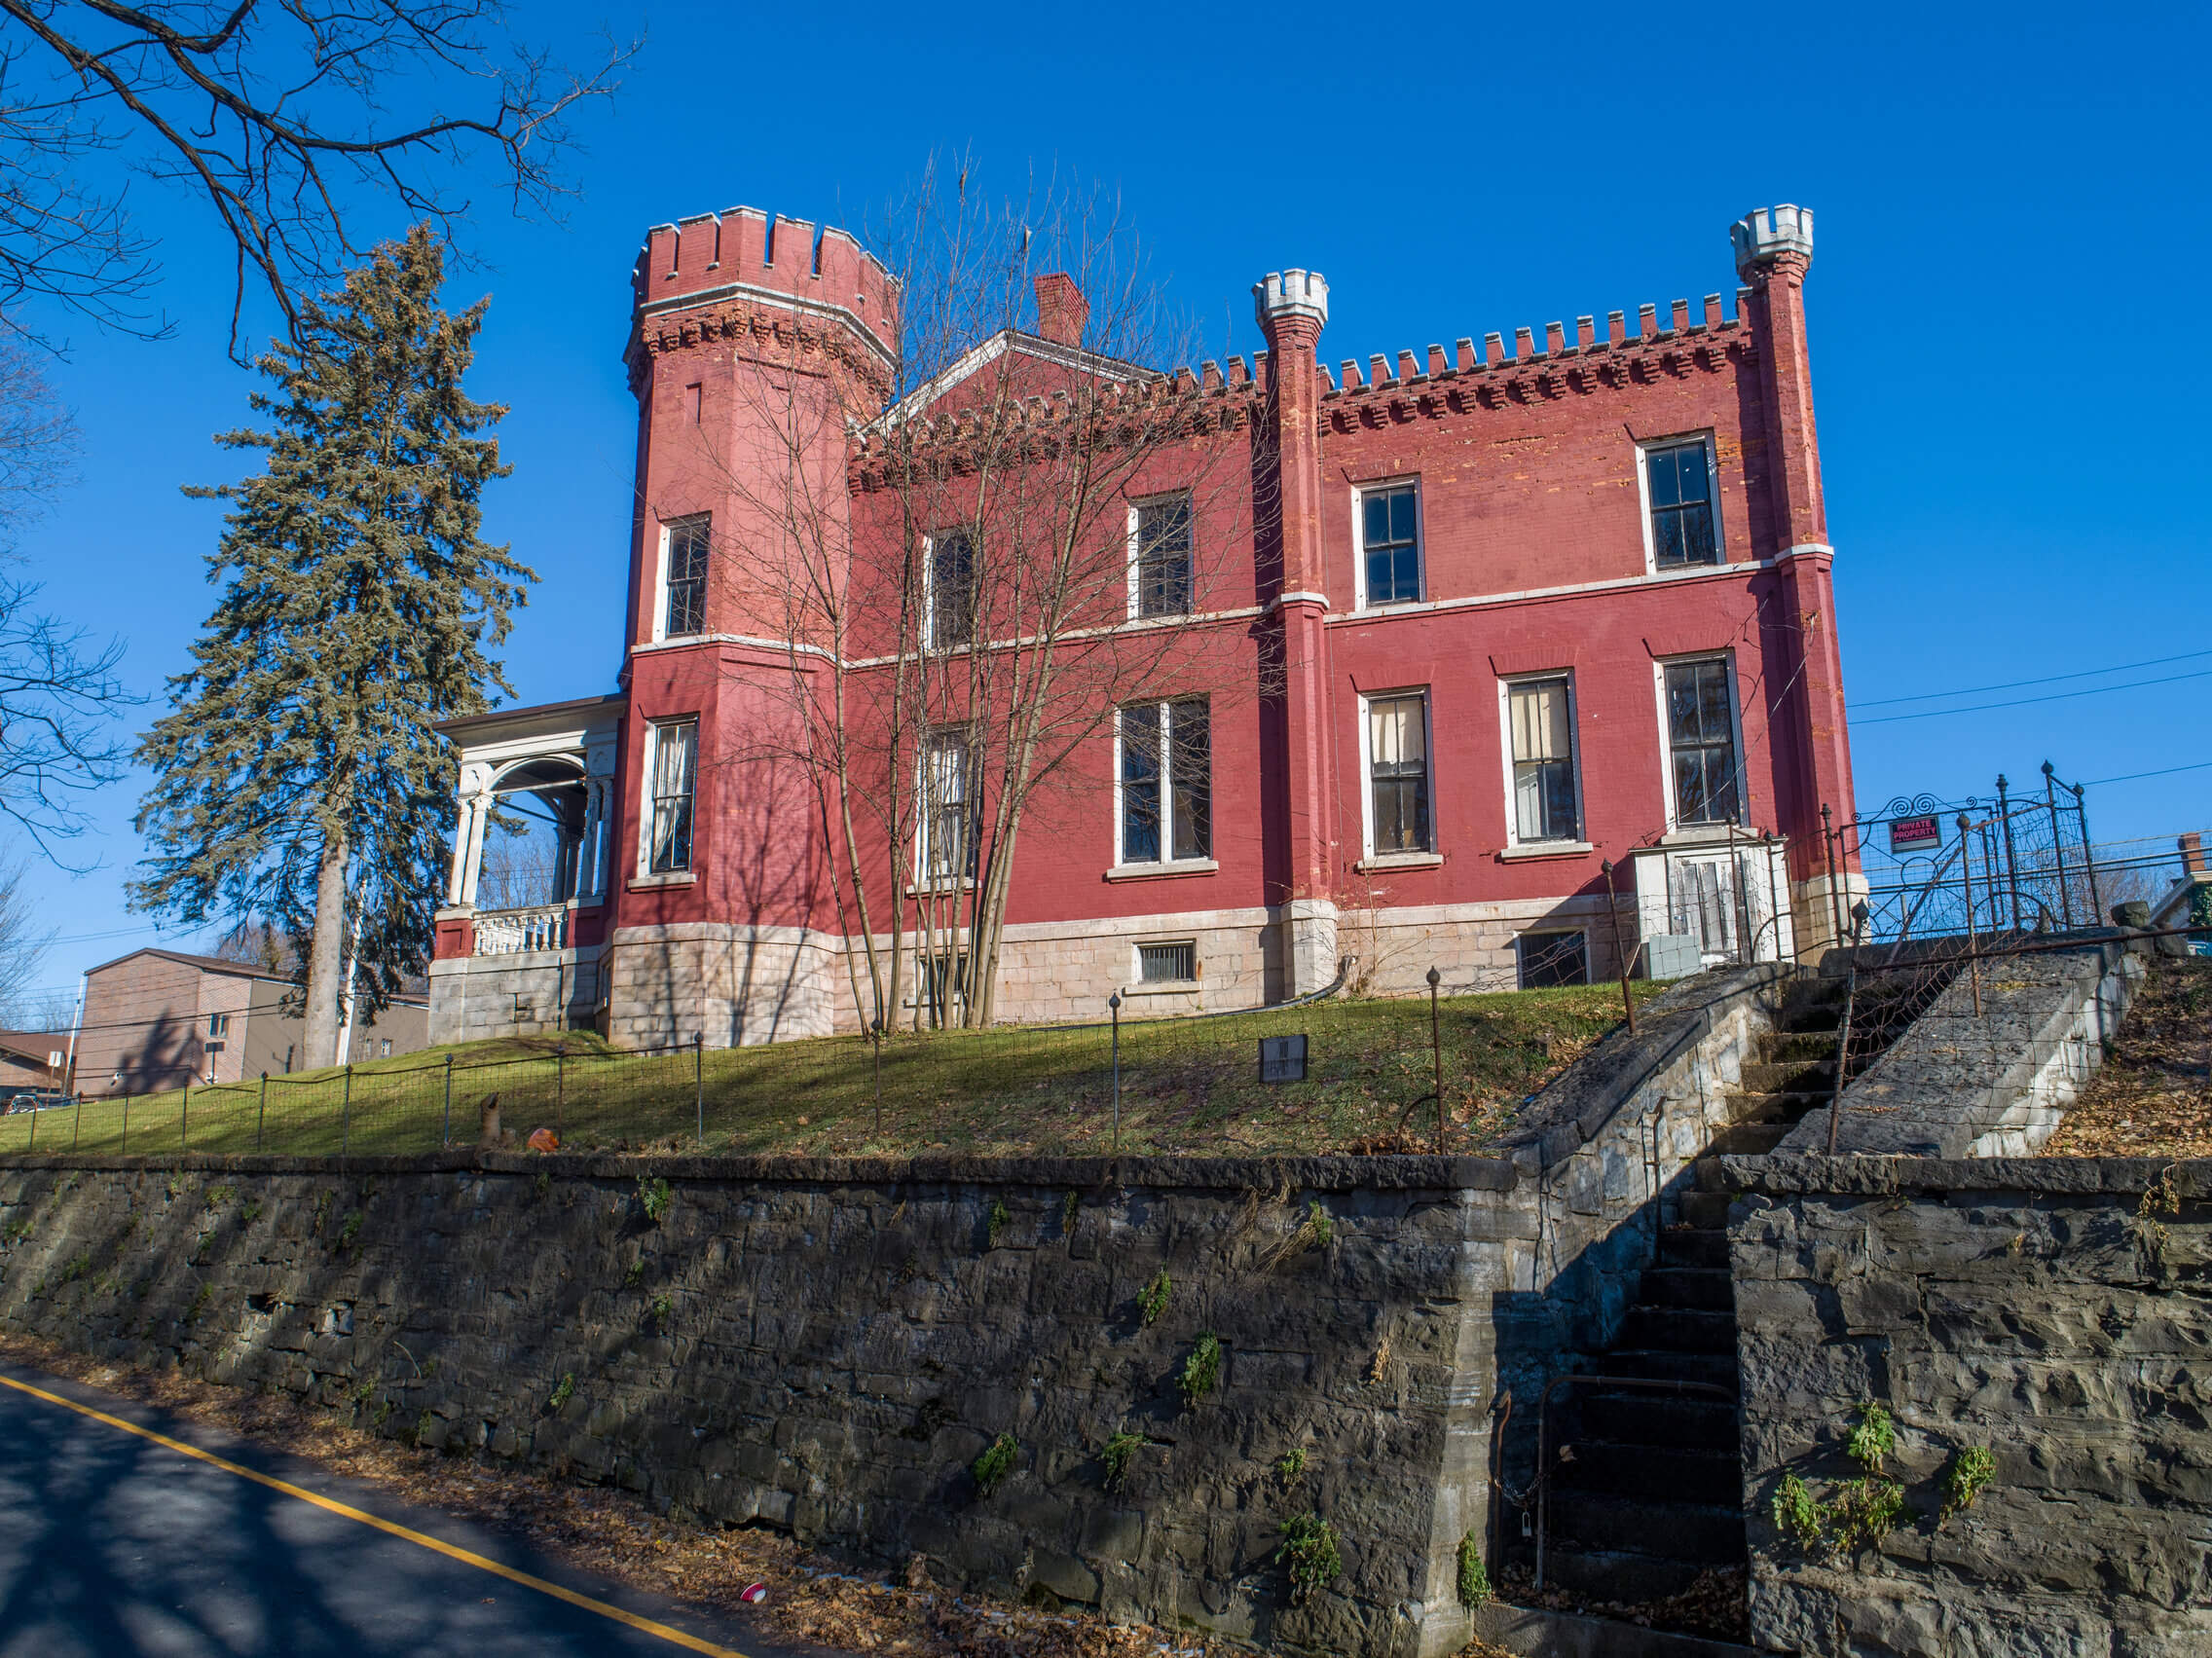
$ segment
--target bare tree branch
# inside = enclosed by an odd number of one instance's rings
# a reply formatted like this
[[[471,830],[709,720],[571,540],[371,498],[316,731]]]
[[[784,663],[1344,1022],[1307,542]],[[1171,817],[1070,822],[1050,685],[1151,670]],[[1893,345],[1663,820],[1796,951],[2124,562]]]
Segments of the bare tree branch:
[[[380,200],[413,222],[430,221],[448,242],[473,208],[463,177],[489,155],[515,210],[556,215],[570,189],[560,174],[578,106],[612,94],[639,43],[608,44],[596,69],[571,72],[539,49],[507,47],[509,19],[498,0],[181,0],[129,7],[111,0],[0,0],[0,313],[27,299],[53,302],[108,326],[157,336],[172,326],[145,307],[159,274],[151,240],[132,228],[122,182],[88,177],[102,158],[201,197],[236,247],[229,349],[236,361],[248,360],[240,330],[249,291],[265,290],[295,336],[305,296],[333,283],[389,225],[353,226]],[[39,340],[20,313],[0,325]]]

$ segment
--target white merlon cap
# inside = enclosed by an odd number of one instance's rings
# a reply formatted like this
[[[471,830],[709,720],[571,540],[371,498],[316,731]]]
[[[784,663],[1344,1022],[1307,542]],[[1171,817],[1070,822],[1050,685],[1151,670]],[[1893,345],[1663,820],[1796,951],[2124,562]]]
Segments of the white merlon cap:
[[[1264,324],[1272,316],[1304,314],[1313,317],[1318,324],[1325,325],[1328,313],[1328,284],[1321,273],[1291,269],[1267,275],[1253,289],[1257,318]]]
[[[1783,252],[1800,252],[1809,264],[1813,253],[1814,214],[1812,208],[1784,204],[1753,210],[1730,227],[1739,276],[1748,276],[1753,268],[1769,263]]]

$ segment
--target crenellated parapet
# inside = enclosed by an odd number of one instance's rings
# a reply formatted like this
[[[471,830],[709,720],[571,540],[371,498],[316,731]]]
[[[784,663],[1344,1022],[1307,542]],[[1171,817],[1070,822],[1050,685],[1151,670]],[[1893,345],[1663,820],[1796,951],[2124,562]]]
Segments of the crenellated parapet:
[[[629,354],[633,383],[641,379],[646,358],[714,338],[755,342],[782,356],[802,358],[810,353],[888,365],[898,349],[899,284],[887,269],[845,232],[741,206],[652,228],[633,267],[633,326]]]
[[[1739,276],[1749,283],[1779,267],[1788,266],[1799,276],[1811,264],[1813,252],[1814,210],[1789,203],[1752,210],[1730,228]]]

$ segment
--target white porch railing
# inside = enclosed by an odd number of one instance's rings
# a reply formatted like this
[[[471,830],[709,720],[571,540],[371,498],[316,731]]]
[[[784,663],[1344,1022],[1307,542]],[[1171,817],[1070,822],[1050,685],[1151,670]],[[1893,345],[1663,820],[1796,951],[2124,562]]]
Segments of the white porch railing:
[[[480,956],[507,954],[566,947],[569,907],[564,904],[524,909],[479,912],[474,919],[474,954]]]

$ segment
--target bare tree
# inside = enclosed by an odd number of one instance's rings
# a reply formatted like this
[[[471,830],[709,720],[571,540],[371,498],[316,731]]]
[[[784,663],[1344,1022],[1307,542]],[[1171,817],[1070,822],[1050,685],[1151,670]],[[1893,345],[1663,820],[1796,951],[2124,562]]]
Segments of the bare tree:
[[[748,763],[775,744],[805,771],[832,856],[841,927],[861,943],[852,989],[863,1017],[887,1028],[903,1008],[911,959],[914,1017],[976,1025],[992,1019],[1015,855],[1023,828],[1051,798],[1112,795],[1111,767],[1098,760],[1134,698],[1147,710],[1126,727],[1140,763],[1178,771],[1187,832],[1205,835],[1206,717],[1156,713],[1261,695],[1265,674],[1243,643],[1251,619],[1249,400],[1189,371],[1197,335],[1168,306],[1117,202],[1106,193],[1043,184],[1011,201],[984,200],[963,169],[932,172],[868,239],[898,280],[903,315],[887,364],[823,336],[809,372],[740,378],[746,453],[723,458],[721,481],[745,507],[734,532],[718,531],[713,570],[735,614],[778,618],[789,646],[791,727],[737,756]],[[1022,335],[1023,350],[978,350]]]
[[[50,856],[53,840],[77,835],[86,822],[78,802],[83,793],[122,776],[124,749],[113,733],[113,715],[135,700],[126,692],[117,670],[123,653],[120,642],[94,643],[86,632],[57,623],[35,607],[39,586],[6,573],[19,531],[50,506],[54,494],[71,480],[77,429],[46,382],[34,351],[18,341],[0,338],[0,814],[12,819]]]
[[[506,8],[489,0],[0,0],[0,311],[27,299],[52,302],[109,326],[159,336],[171,325],[147,308],[159,272],[154,241],[133,224],[122,181],[127,169],[186,190],[208,205],[235,249],[230,351],[245,363],[240,314],[250,288],[265,290],[295,332],[303,296],[331,285],[390,225],[355,232],[355,219],[376,197],[396,204],[402,223],[431,222],[447,239],[474,203],[461,174],[489,156],[516,211],[553,211],[566,192],[559,170],[577,106],[614,92],[617,73],[639,48],[608,43],[596,69],[571,72],[540,50],[513,42]],[[30,335],[20,313],[0,325]]]
[[[0,864],[0,1022],[17,1029],[34,1029],[52,1009],[37,991],[38,978],[55,934],[54,927],[40,924],[33,896],[26,887],[26,864],[19,860]]]

